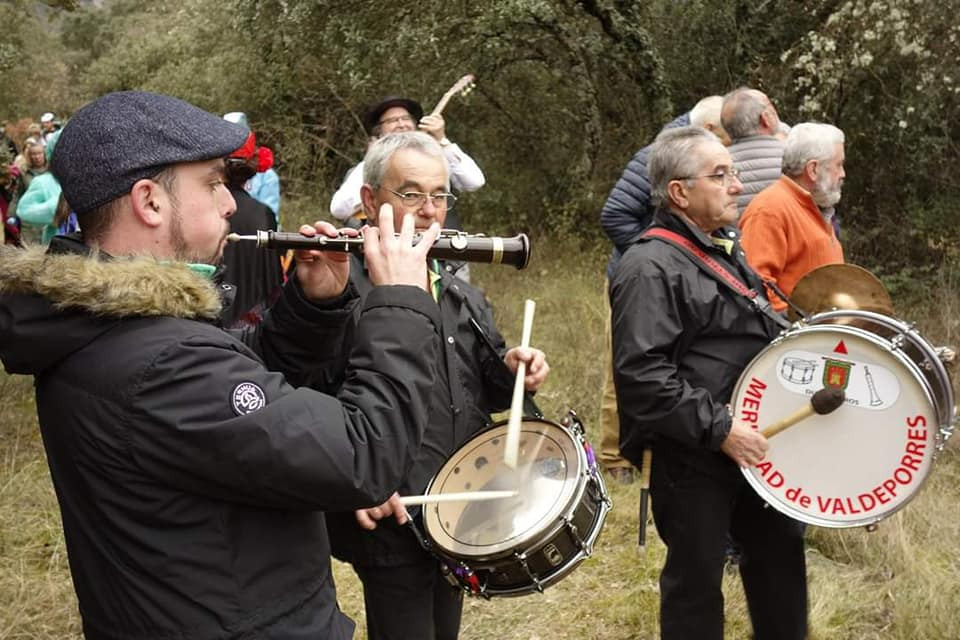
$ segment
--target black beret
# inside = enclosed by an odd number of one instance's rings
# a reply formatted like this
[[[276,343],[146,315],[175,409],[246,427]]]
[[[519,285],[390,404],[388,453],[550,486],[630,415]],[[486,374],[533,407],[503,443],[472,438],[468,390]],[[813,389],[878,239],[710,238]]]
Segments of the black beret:
[[[372,106],[368,109],[364,117],[363,123],[368,135],[373,135],[373,130],[379,123],[381,117],[384,112],[393,107],[402,107],[410,113],[414,120],[415,127],[423,116],[423,110],[420,104],[413,100],[397,96],[391,96]]]
[[[65,199],[76,213],[85,213],[127,194],[138,180],[151,177],[173,164],[208,160],[226,156],[244,144],[249,132],[246,127],[229,122],[177,98],[140,91],[127,91],[108,94],[84,106],[70,119],[62,131],[51,164],[51,170],[61,185]]]

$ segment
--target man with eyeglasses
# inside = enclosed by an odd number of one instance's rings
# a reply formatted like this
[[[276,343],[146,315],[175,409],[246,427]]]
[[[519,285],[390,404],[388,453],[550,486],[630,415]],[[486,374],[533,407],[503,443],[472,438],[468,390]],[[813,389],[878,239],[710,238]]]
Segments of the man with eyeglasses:
[[[650,202],[650,190],[647,160],[652,143],[638,150],[628,163],[623,173],[612,189],[601,212],[601,223],[613,246],[607,268],[607,289],[605,293],[609,294],[609,285],[621,257],[651,222],[654,210]],[[634,478],[633,466],[619,454],[619,426],[616,395],[614,390],[610,349],[610,334],[609,313],[607,313],[605,327],[606,341],[608,346],[605,359],[606,370],[601,399],[600,420],[601,443],[599,460],[602,467],[609,475],[622,484],[632,483]],[[702,99],[690,110],[666,125],[664,129],[690,125],[702,127],[717,134],[726,145],[730,141],[720,123],[722,96],[713,95]]]
[[[482,292],[430,263],[429,286],[440,309],[443,350],[431,399],[423,443],[414,463],[399,489],[400,496],[422,494],[427,484],[451,454],[490,422],[490,414],[509,408],[514,378],[520,360],[527,363],[525,386],[529,392],[538,389],[550,371],[542,350],[516,347],[507,350]],[[453,588],[442,575],[438,561],[420,546],[414,531],[405,525],[406,515],[396,495],[380,506],[351,513],[327,514],[333,551],[337,557],[352,564],[363,585],[369,639],[452,640],[458,636],[462,607],[462,591]],[[449,172],[442,147],[430,136],[419,131],[386,135],[371,146],[364,160],[364,182],[361,193],[368,220],[376,227],[384,216],[414,214],[417,228],[427,228],[432,222],[443,224],[453,198],[449,193]],[[362,296],[370,288],[359,260],[351,267],[351,279]]]
[[[442,147],[450,169],[450,180],[452,188],[458,191],[469,192],[477,190],[485,184],[485,178],[477,163],[456,144],[451,142],[446,136],[445,121],[441,114],[424,116],[420,103],[408,98],[391,96],[370,107],[364,116],[363,125],[372,143],[381,137],[393,133],[421,130],[434,137]],[[340,220],[348,220],[355,216],[362,219],[364,215],[360,194],[364,171],[362,161],[348,173],[343,184],[333,196],[330,206],[331,215]],[[447,224],[460,229],[459,221],[448,220]]]
[[[742,86],[724,96],[721,114],[722,124],[732,140],[729,149],[735,166],[741,173],[743,189],[738,198],[738,211],[741,215],[755,195],[774,182],[779,179],[784,143],[778,136],[780,132],[780,122],[778,112],[767,95],[758,90]]]
[[[722,640],[724,623],[722,580],[728,534],[742,551],[740,570],[756,640],[798,640],[806,637],[806,582],[802,525],[765,506],[737,468],[760,463],[769,447],[764,437],[745,422],[731,416],[727,405],[739,376],[751,359],[778,333],[782,319],[769,310],[759,277],[748,267],[735,230],[738,197],[742,188],[729,153],[714,134],[693,126],[664,131],[652,147],[648,166],[655,211],[652,225],[621,260],[611,286],[615,384],[620,408],[622,454],[637,465],[645,445],[652,441],[653,461],[650,488],[655,525],[668,550],[660,581],[661,605],[661,638],[668,640]],[[752,300],[737,288],[757,292]]]
[[[789,296],[800,279],[810,271],[824,265],[844,262],[844,253],[834,225],[835,206],[840,200],[845,171],[844,133],[835,126],[819,123],[802,123],[794,126],[788,135],[784,149],[782,177],[755,197],[743,214],[740,225],[748,261],[759,274]],[[787,309],[785,301],[771,292],[770,300],[777,310]]]

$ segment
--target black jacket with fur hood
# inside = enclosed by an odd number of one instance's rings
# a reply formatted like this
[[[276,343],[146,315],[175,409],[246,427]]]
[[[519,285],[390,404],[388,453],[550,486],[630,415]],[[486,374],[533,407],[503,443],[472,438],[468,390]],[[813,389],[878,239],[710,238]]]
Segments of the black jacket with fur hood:
[[[437,306],[426,293],[413,287],[378,287],[366,298],[359,323],[352,323],[357,297],[353,289],[326,305],[310,304],[292,281],[257,331],[237,337],[217,328],[220,300],[216,285],[181,265],[144,258],[100,259],[76,239],[56,238],[49,251],[6,249],[0,255],[0,356],[8,372],[34,375],[39,422],[62,516],[71,569],[87,639],[134,640],[204,638],[351,638],[354,624],[337,608],[323,510],[347,510],[381,503],[399,486],[420,443],[440,349]],[[297,385],[306,379],[343,383],[337,398]],[[343,367],[347,345],[353,346],[345,372]]]

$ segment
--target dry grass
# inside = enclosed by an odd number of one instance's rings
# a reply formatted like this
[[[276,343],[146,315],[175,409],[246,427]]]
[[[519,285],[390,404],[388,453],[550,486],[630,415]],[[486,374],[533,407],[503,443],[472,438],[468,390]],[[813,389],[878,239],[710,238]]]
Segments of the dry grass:
[[[960,638],[960,617],[954,613],[953,591],[960,582],[960,501],[955,490],[960,482],[960,454],[955,446],[942,453],[924,489],[904,510],[880,524],[879,531],[809,529],[810,633],[814,640],[911,640]],[[610,484],[614,506],[592,558],[544,594],[488,601],[467,601],[461,638],[616,640],[657,638],[658,575],[665,551],[651,525],[645,553],[636,545],[638,487]],[[0,640],[81,637],[55,498],[36,426],[30,379],[0,376],[5,407],[0,428]],[[548,418],[558,421],[569,407],[576,408],[585,422],[592,442],[597,443],[598,398],[603,368],[603,250],[579,246],[569,241],[538,244],[530,269],[519,273],[510,268],[473,265],[474,280],[482,285],[496,305],[499,323],[509,343],[519,340],[523,297],[538,302],[532,342],[547,351],[554,372],[537,399]],[[955,292],[960,290],[955,277],[945,277],[939,291],[951,292],[901,314],[917,321],[935,343],[956,340]],[[728,639],[750,637],[745,602],[736,575],[726,577]],[[347,565],[335,565],[341,607],[359,622],[357,638],[364,638],[360,586]]]

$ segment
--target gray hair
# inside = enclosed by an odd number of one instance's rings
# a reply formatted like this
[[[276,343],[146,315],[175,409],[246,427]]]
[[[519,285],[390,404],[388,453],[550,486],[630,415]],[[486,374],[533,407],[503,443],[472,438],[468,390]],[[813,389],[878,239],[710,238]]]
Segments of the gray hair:
[[[721,124],[721,111],[723,100],[721,96],[716,95],[703,98],[690,110],[690,119],[691,125],[699,127],[706,127],[709,123],[718,128]]]
[[[702,160],[696,152],[700,145],[711,142],[721,143],[717,136],[703,128],[691,126],[666,129],[657,137],[650,151],[647,165],[651,184],[651,202],[658,207],[668,204],[668,185],[672,180],[691,177],[701,168]]]
[[[792,127],[785,142],[784,153],[782,161],[782,174],[789,176],[796,176],[802,173],[806,164],[812,160],[827,162],[835,156],[835,145],[845,143],[844,133],[838,128],[830,124],[807,122],[797,124]]]
[[[380,187],[390,159],[395,152],[406,149],[417,151],[428,156],[440,158],[443,162],[447,175],[447,181],[446,188],[449,189],[449,183],[450,167],[442,148],[436,140],[430,135],[420,131],[410,131],[390,134],[380,138],[370,146],[365,156],[363,178],[365,183],[375,187]]]
[[[764,95],[757,90],[747,87],[742,87],[732,91],[724,96],[722,110],[722,125],[730,137],[735,140],[756,134],[760,123],[760,117],[767,105],[760,96]]]

